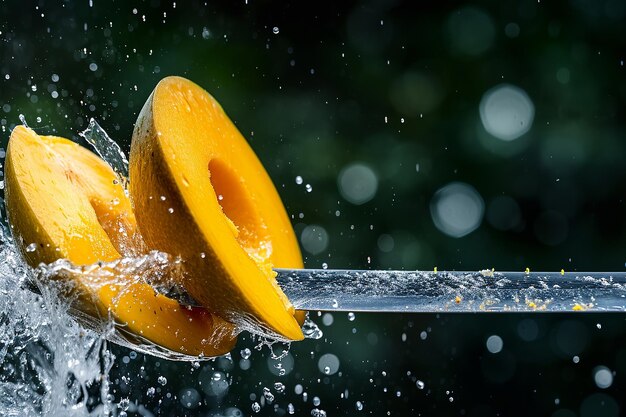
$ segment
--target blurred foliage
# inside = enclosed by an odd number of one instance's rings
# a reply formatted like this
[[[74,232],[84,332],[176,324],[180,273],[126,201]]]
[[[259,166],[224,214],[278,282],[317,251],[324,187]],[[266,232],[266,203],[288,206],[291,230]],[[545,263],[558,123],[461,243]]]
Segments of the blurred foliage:
[[[428,269],[561,270],[623,270],[626,215],[623,193],[626,176],[625,105],[626,4],[621,0],[540,2],[533,0],[429,3],[376,0],[361,2],[271,2],[247,0],[233,2],[161,1],[134,2],[94,0],[51,2],[41,0],[0,2],[0,124],[3,148],[20,114],[39,132],[76,138],[92,116],[128,151],[135,118],[156,83],[167,74],[189,77],[214,95],[250,142],[274,180],[299,235],[310,224],[326,230],[329,245],[315,255],[305,253],[307,267]],[[542,330],[532,344],[520,339],[514,330],[524,316],[477,318],[446,316],[440,343],[400,349],[400,332],[411,332],[409,323],[420,322],[420,327],[443,327],[441,316],[363,316],[358,328],[388,342],[377,350],[362,340],[347,347],[339,334],[354,327],[342,321],[329,329],[337,334],[333,348],[342,361],[362,359],[340,385],[374,396],[375,416],[387,409],[477,415],[531,411],[547,416],[563,406],[583,415],[612,415],[583,413],[582,398],[595,391],[590,369],[601,363],[618,372],[611,390],[623,411],[618,375],[626,371],[625,350],[614,350],[626,340],[620,315],[577,319],[556,316],[536,318]],[[518,139],[504,142],[485,131],[478,112],[484,93],[505,82],[524,90],[535,108],[532,128]],[[431,214],[434,193],[454,181],[472,186],[485,203],[485,214],[476,230],[458,239],[436,229]],[[427,386],[437,387],[425,402],[377,398],[381,384],[368,385],[369,373],[391,368],[399,379],[407,366],[415,372],[429,366]],[[367,165],[378,177],[377,194],[367,203],[354,205],[344,199],[337,185],[341,169],[355,162]],[[585,333],[586,365],[577,367],[554,345],[559,329],[572,320],[572,334]],[[482,363],[491,359],[517,363],[508,378],[491,378]],[[494,359],[483,348],[488,334],[499,334],[505,341],[503,355]],[[309,349],[329,350],[328,344],[309,341],[292,348],[304,368]],[[600,320],[614,331],[597,335],[595,323]],[[241,389],[242,409],[250,410],[246,389]],[[317,369],[300,373],[300,378],[314,381]],[[336,402],[342,389],[332,389],[325,396]],[[447,402],[446,387],[454,390],[455,402]],[[389,381],[389,393],[402,383]],[[509,400],[521,401],[519,408],[511,408]],[[507,366],[495,364],[504,373]]]

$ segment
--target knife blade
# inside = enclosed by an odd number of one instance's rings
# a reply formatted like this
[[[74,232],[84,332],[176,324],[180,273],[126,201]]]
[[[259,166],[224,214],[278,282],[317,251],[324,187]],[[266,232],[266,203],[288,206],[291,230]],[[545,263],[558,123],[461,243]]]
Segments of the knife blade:
[[[626,311],[626,272],[497,272],[492,270],[474,271],[409,271],[304,269],[300,270],[276,269],[278,283],[296,309],[307,310],[369,312],[456,312],[460,313],[493,312],[558,312],[587,311],[591,312]]]

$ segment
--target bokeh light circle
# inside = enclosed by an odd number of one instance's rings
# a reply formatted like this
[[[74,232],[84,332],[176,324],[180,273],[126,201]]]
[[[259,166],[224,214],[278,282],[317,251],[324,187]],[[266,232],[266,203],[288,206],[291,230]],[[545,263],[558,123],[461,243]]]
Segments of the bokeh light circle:
[[[492,335],[487,339],[486,344],[487,350],[491,353],[500,353],[503,348],[503,341],[501,337],[497,335]]]
[[[339,191],[344,199],[353,204],[358,205],[363,204],[369,201],[375,196],[378,186],[378,177],[371,168],[366,165],[359,163],[354,163],[344,168],[339,174],[338,181]]]
[[[309,253],[313,255],[317,255],[323,252],[327,248],[329,240],[329,236],[326,230],[322,226],[316,225],[309,225],[304,228],[301,234],[301,242],[304,249]]]
[[[460,238],[470,233],[480,226],[484,212],[484,201],[478,192],[471,186],[467,184],[459,182],[454,182],[443,187],[436,192],[431,202],[430,210],[433,221],[436,227],[442,232],[451,237]]]
[[[599,366],[594,369],[593,374],[594,381],[598,388],[604,389],[608,388],[612,385],[613,381],[613,375],[610,369],[604,366]]]
[[[529,131],[532,126],[534,118],[534,104],[524,90],[508,84],[503,84],[495,87],[484,93],[479,106],[479,111],[482,124],[486,131],[495,137],[504,141],[513,141]]]

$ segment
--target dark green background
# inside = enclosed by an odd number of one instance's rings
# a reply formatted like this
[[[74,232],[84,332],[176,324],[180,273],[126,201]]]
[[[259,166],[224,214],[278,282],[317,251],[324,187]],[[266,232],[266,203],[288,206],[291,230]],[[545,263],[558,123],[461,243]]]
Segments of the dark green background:
[[[115,2],[82,0],[78,2],[10,1],[0,2],[0,125],[3,149],[20,113],[39,132],[76,138],[92,116],[127,150],[137,114],[158,80],[167,75],[184,75],[214,94],[250,142],[278,187],[298,235],[307,224],[321,225],[329,234],[329,247],[318,256],[305,255],[307,267],[357,268],[507,270],[623,270],[626,216],[623,195],[626,176],[625,105],[626,3],[616,0],[452,2],[445,4],[391,1],[347,2],[270,2],[253,0],[228,2]],[[351,323],[344,314],[335,314],[335,324],[324,328],[326,338],[292,345],[296,369],[284,379],[288,395],[277,394],[278,410],[266,405],[262,415],[279,414],[292,401],[299,415],[310,415],[312,397],[318,394],[328,415],[356,415],[355,400],[365,401],[363,414],[374,415],[497,415],[612,416],[625,409],[623,374],[626,370],[625,325],[623,315],[566,315],[532,316],[538,332],[532,341],[523,340],[518,325],[531,316],[360,315]],[[197,382],[190,367],[139,356],[129,364],[117,363],[112,376],[134,375],[145,361],[146,380],[117,387],[117,394],[145,404],[154,414],[171,415],[223,412],[231,405],[252,414],[249,395],[276,381],[257,352],[250,371],[239,370],[237,349],[229,394],[219,404],[207,397],[203,406],[187,411],[174,396]],[[521,211],[514,229],[501,231],[484,218],[479,228],[463,238],[451,238],[434,227],[429,208],[434,192],[454,180],[472,185],[483,198],[488,214],[491,200],[499,196],[513,197]],[[491,138],[481,125],[478,108],[483,93],[503,82],[524,89],[536,107],[531,131],[511,143]],[[376,198],[358,207],[342,199],[336,180],[342,168],[355,161],[369,165],[379,178]],[[415,95],[427,98],[434,88],[436,100],[402,110],[393,98],[407,73],[417,73],[428,81]],[[340,357],[342,376],[323,377],[316,365],[319,354],[328,352]],[[613,385],[604,391],[594,385],[593,369],[600,364],[615,372]],[[160,373],[168,373],[168,385],[154,398],[145,394]],[[504,351],[493,355],[485,349],[485,340],[494,333],[503,338]],[[391,252],[383,254],[376,244],[381,233],[391,235],[395,244]],[[296,383],[304,384],[310,396],[306,404],[292,392]],[[298,174],[314,189],[309,193],[294,181]],[[425,390],[416,390],[415,377],[426,382]],[[418,335],[427,328],[432,329],[425,341]],[[351,392],[348,400],[339,398],[345,388]],[[253,344],[242,339],[242,348]]]

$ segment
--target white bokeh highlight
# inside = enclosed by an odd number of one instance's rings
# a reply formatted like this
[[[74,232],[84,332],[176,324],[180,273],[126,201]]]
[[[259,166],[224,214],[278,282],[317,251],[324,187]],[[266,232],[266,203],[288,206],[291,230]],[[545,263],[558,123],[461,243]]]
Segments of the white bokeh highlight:
[[[467,184],[459,182],[453,182],[439,189],[434,195],[430,206],[431,216],[436,227],[442,232],[451,237],[460,238],[470,233],[480,226],[484,213],[484,201],[478,192],[471,186]]]
[[[316,225],[309,225],[304,228],[301,234],[301,242],[302,246],[306,251],[312,255],[317,255],[325,251],[328,246],[329,240],[329,236],[326,230],[322,226]]]
[[[511,141],[516,139],[528,132],[532,126],[535,111],[533,103],[525,91],[515,86],[507,84],[501,84],[487,91],[482,98],[479,107],[479,111],[482,124],[486,131],[495,137],[504,141]]]
[[[593,375],[594,373],[594,381],[598,388],[604,389],[608,388],[612,385],[613,381],[613,375],[610,369],[604,366],[599,366],[594,369]]]
[[[355,163],[346,167],[339,173],[338,180],[339,191],[344,199],[353,204],[358,205],[363,204],[369,201],[375,196],[378,186],[378,177],[371,168],[366,165],[359,163]]]
[[[497,335],[493,335],[488,338],[486,342],[486,346],[487,350],[491,353],[498,353],[502,351],[503,347],[503,341],[501,337]]]

